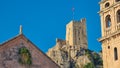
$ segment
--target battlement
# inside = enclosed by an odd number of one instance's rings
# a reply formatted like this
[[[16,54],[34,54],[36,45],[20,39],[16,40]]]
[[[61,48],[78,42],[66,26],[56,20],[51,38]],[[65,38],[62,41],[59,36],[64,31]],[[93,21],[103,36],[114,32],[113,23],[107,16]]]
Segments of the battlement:
[[[86,19],[84,18],[78,21],[74,20],[73,20],[69,22],[66,26],[66,28],[71,25],[80,25],[78,26],[82,25],[80,26],[85,25],[86,25]]]
[[[61,39],[56,38],[56,43],[58,43],[62,45],[66,45],[66,41]]]
[[[83,19],[76,21],[77,20],[73,20],[73,23],[86,23],[86,18],[83,18]]]

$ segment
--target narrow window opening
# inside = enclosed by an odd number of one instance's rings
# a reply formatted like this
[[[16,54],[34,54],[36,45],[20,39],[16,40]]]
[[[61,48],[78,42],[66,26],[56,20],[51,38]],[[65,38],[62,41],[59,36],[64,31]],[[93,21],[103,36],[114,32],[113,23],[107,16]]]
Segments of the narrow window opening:
[[[111,20],[110,15],[107,15],[106,18],[106,28],[110,27],[111,25]]]
[[[108,46],[108,49],[110,49],[110,46]]]
[[[120,23],[120,10],[118,10],[117,13],[117,23]]]
[[[114,51],[114,59],[117,60],[118,60],[118,56],[117,49],[115,46]]]

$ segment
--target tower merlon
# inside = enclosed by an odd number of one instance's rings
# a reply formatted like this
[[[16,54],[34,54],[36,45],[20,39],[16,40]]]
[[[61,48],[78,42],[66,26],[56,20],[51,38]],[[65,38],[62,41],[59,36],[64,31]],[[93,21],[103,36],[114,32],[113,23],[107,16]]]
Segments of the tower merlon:
[[[84,19],[81,19],[81,23],[86,23],[86,18],[82,18]]]

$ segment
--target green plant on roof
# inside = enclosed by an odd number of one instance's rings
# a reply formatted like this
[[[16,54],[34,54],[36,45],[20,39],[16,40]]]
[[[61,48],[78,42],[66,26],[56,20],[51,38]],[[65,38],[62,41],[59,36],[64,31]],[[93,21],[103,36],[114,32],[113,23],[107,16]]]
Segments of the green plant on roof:
[[[29,51],[26,47],[22,47],[24,48],[20,48],[19,51],[20,56],[19,61],[21,64],[25,64],[30,65],[32,64],[31,55]]]

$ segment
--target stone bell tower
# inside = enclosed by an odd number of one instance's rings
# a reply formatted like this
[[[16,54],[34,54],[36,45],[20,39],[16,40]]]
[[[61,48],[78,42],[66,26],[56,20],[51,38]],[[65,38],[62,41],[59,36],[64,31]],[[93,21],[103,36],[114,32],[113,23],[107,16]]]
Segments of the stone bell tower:
[[[101,19],[101,28],[102,36],[99,40],[102,44],[103,61],[103,67],[106,68],[119,68],[120,66],[120,0],[101,0],[100,5],[100,12],[99,12]]]

